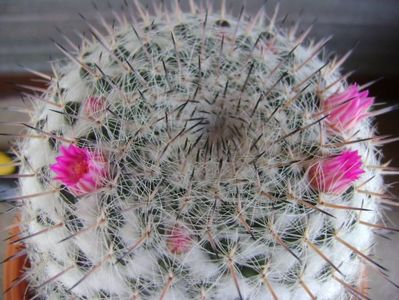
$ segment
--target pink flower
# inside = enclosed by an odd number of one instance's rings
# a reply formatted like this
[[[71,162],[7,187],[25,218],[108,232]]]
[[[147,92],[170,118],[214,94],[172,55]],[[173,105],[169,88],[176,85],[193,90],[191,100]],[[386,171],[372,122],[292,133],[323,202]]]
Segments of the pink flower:
[[[361,169],[362,165],[361,158],[357,151],[346,151],[338,155],[320,161],[309,168],[309,181],[311,186],[316,190],[327,193],[340,194],[350,187],[354,181],[356,181],[365,171]]]
[[[190,250],[192,241],[191,237],[187,229],[179,225],[175,225],[172,229],[168,237],[167,242],[167,246],[170,252],[175,254],[179,254],[184,253]]]
[[[84,113],[89,117],[98,118],[105,111],[106,107],[106,103],[104,98],[102,97],[91,96],[86,99],[84,106]]]
[[[350,131],[363,119],[367,117],[367,112],[374,102],[374,98],[368,96],[368,90],[363,91],[359,91],[359,88],[357,84],[352,84],[343,92],[334,94],[325,100],[323,104],[323,109],[329,114],[326,120],[330,130],[334,132],[345,132]]]
[[[103,156],[97,153],[94,153],[84,148],[80,148],[72,144],[68,147],[62,145],[60,149],[61,154],[56,157],[57,162],[50,167],[52,171],[56,173],[55,179],[58,180],[70,189],[74,194],[79,195],[92,192],[105,185],[104,179],[107,173],[105,160]]]

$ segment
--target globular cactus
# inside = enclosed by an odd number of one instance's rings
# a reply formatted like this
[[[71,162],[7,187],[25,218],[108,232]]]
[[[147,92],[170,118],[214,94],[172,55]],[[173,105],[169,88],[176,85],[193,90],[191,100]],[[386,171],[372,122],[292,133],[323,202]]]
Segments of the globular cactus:
[[[223,8],[216,14],[205,8],[199,8],[191,1],[191,13],[182,12],[177,4],[173,13],[156,7],[154,17],[138,4],[135,9],[142,19],[138,22],[119,15],[112,26],[104,22],[105,35],[91,25],[92,39],[84,39],[79,47],[69,50],[57,44],[71,62],[54,63],[52,76],[41,75],[49,80],[49,88],[41,95],[30,96],[34,105],[25,138],[19,144],[21,197],[16,199],[21,206],[21,239],[25,244],[31,267],[24,273],[36,295],[50,299],[340,299],[367,297],[358,285],[361,272],[365,266],[389,280],[382,266],[370,256],[374,229],[384,229],[379,220],[382,202],[389,203],[382,178],[386,165],[380,165],[381,155],[376,145],[389,141],[377,136],[371,117],[389,109],[371,110],[374,100],[362,86],[348,83],[339,68],[346,57],[327,60],[320,55],[327,39],[311,43],[307,38],[309,29],[299,34],[297,25],[285,30],[277,26],[277,13],[267,14],[262,10],[250,19],[242,11],[238,17],[229,16]]]

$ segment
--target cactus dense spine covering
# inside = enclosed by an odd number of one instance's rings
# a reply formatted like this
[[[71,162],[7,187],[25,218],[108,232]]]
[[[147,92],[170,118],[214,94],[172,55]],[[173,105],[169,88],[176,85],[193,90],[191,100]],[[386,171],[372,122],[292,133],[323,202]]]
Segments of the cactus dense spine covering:
[[[72,55],[60,46],[73,62],[56,66],[50,87],[33,109],[31,134],[40,134],[43,139],[27,139],[21,143],[22,174],[37,174],[21,179],[22,195],[35,195],[23,201],[23,228],[28,234],[42,233],[25,239],[32,267],[28,271],[30,283],[39,295],[52,299],[75,297],[86,299],[344,299],[355,293],[361,263],[366,262],[373,232],[364,223],[376,223],[378,216],[377,197],[383,190],[381,175],[372,166],[379,165],[379,154],[369,139],[375,132],[369,120],[362,118],[351,133],[330,131],[325,121],[331,111],[324,110],[322,104],[330,95],[346,90],[347,84],[338,71],[340,61],[325,63],[318,55],[325,42],[305,43],[307,32],[301,35],[275,27],[275,15],[270,20],[261,13],[251,20],[202,12],[182,13],[177,7],[175,17],[161,12],[153,18],[142,12],[142,22],[131,25],[123,18],[115,28],[107,27],[107,37],[92,27],[94,41],[84,40],[78,52]],[[309,167],[340,155],[345,151],[358,151],[365,171],[358,180],[343,192],[321,191],[310,184]],[[74,174],[102,169],[94,184],[76,185],[63,181],[72,166],[80,167]],[[60,159],[61,155],[81,158],[81,163]],[[100,167],[90,167],[88,162],[101,163]]]

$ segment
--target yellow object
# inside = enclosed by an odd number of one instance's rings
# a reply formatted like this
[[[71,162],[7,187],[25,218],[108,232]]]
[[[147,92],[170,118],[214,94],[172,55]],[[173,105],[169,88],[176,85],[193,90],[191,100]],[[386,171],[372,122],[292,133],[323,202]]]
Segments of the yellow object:
[[[15,166],[12,164],[12,160],[10,156],[9,156],[5,153],[0,151],[0,175],[6,175],[13,174],[16,170]]]

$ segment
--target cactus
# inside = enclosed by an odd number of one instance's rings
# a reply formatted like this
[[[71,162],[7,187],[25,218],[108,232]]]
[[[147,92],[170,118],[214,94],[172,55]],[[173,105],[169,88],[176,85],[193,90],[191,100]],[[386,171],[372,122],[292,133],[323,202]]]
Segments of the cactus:
[[[57,43],[58,47],[71,61],[54,63],[52,77],[35,72],[49,81],[49,87],[43,94],[30,96],[33,106],[25,140],[19,141],[20,179],[21,196],[14,199],[21,207],[21,239],[25,244],[31,267],[26,270],[24,277],[38,296],[50,299],[340,299],[368,297],[358,287],[360,271],[366,266],[388,280],[384,267],[370,256],[374,230],[386,228],[378,223],[382,211],[380,203],[387,203],[382,177],[387,165],[381,165],[379,145],[389,141],[377,136],[371,117],[390,109],[371,111],[374,100],[363,87],[348,83],[340,68],[346,57],[327,60],[321,54],[328,39],[315,42],[307,40],[309,29],[298,34],[298,25],[284,30],[277,25],[277,13],[268,14],[262,10],[251,19],[242,10],[238,17],[230,16],[223,7],[218,14],[190,2],[191,12],[183,12],[177,4],[173,13],[156,6],[154,17],[139,5],[135,8],[142,20],[133,22],[120,15],[113,26],[104,23],[105,34],[90,25],[93,36],[70,50]]]

